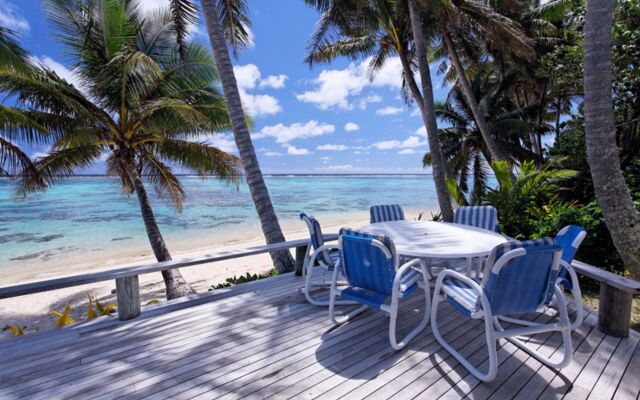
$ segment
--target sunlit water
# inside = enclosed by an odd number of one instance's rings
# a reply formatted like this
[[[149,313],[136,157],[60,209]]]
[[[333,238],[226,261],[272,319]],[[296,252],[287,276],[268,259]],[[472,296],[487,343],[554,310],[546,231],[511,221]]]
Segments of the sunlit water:
[[[149,249],[136,198],[124,195],[116,180],[103,177],[77,177],[54,186],[45,193],[34,195],[25,200],[17,200],[14,196],[14,185],[7,180],[0,180],[0,269],[21,267],[32,268],[40,263],[66,258],[89,257],[107,249],[113,252],[136,246]],[[339,221],[356,218],[367,219],[369,206],[374,204],[399,203],[408,210],[424,211],[436,208],[437,202],[432,177],[423,176],[267,176],[266,180],[277,213],[284,228],[301,227],[298,215],[303,211],[315,215],[321,220]],[[195,240],[200,242],[210,237],[212,243],[240,241],[260,236],[259,224],[247,186],[243,184],[237,189],[212,179],[204,180],[194,177],[182,177],[186,195],[183,212],[179,213],[165,200],[157,198],[152,192],[151,200],[161,229],[170,248]]]

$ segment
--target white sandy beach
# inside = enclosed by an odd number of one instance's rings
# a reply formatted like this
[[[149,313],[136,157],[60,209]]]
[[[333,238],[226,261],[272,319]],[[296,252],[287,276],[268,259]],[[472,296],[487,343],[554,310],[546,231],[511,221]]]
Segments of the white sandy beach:
[[[7,324],[25,326],[27,333],[40,332],[54,328],[54,317],[49,313],[51,310],[62,311],[68,303],[72,305],[72,317],[78,322],[85,318],[87,306],[87,294],[97,297],[101,303],[115,303],[115,295],[111,293],[115,287],[114,281],[109,281],[13,298],[0,300],[0,327]],[[43,269],[24,270],[20,273],[12,275],[11,281],[3,280],[3,285],[8,285],[52,277],[154,262],[150,249],[145,251],[124,248],[117,254],[95,254],[89,259],[62,259],[56,264],[50,263]],[[206,292],[210,286],[223,282],[226,278],[246,274],[264,274],[272,268],[271,260],[268,254],[264,254],[216,263],[180,269],[182,274],[193,286],[197,292]],[[262,244],[264,240],[258,236],[259,232],[254,235],[247,235],[249,239],[243,242],[236,239],[225,241],[218,241],[218,246],[211,246],[211,239],[199,241],[190,239],[188,243],[168,243],[173,250],[173,259],[199,256],[223,247],[230,250]],[[154,299],[161,301],[165,298],[161,274],[140,275],[141,297],[143,305]],[[364,213],[359,213],[341,221],[329,221],[323,224],[324,233],[337,232],[340,228],[346,226],[355,228],[368,224],[368,216]],[[287,240],[299,239],[308,237],[308,232],[302,222],[283,227]],[[407,212],[407,219],[414,219],[419,216],[417,212]],[[0,340],[10,338],[10,332],[0,332]]]

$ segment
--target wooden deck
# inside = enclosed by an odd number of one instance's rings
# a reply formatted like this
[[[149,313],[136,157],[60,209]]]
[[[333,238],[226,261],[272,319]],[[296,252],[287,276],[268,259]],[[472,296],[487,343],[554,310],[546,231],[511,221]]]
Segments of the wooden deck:
[[[501,342],[499,376],[494,382],[484,385],[475,379],[440,347],[428,328],[403,351],[393,352],[387,340],[387,318],[383,313],[370,311],[345,326],[333,328],[327,317],[327,309],[308,305],[299,291],[301,279],[290,274],[239,286],[220,295],[210,295],[144,312],[138,319],[126,322],[104,321],[0,345],[0,398],[5,399],[106,399],[177,398],[181,399],[238,398],[408,399],[469,398],[521,399],[550,398],[637,399],[640,391],[640,361],[639,334],[632,331],[631,338],[623,340],[601,334],[595,327],[596,317],[591,314],[573,336],[574,358],[572,364],[559,373],[544,366],[507,342]],[[482,328],[479,323],[465,319],[443,303],[441,332],[478,365],[486,363]],[[420,312],[420,294],[415,294],[404,304],[400,327],[410,328]],[[559,335],[540,334],[529,341],[548,354],[559,350]]]

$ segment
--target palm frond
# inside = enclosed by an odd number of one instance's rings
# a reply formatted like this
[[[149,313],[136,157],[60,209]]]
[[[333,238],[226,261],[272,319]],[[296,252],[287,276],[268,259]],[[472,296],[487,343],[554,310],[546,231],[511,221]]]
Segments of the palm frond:
[[[187,39],[189,34],[189,29],[191,25],[198,23],[198,10],[195,4],[189,0],[169,0],[169,6],[176,34],[176,40],[181,58],[185,58],[188,45]]]
[[[252,40],[250,28],[251,21],[248,15],[248,8],[246,0],[217,0],[218,15],[226,37],[227,42],[233,50],[234,54],[237,54],[238,50],[251,45]]]

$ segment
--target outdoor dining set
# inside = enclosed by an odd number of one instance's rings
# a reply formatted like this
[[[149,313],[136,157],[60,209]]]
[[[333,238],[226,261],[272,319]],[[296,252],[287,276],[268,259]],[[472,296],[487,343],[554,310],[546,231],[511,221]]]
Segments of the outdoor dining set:
[[[430,324],[435,338],[443,347],[477,378],[486,382],[496,379],[498,365],[497,342],[505,338],[551,368],[561,369],[570,363],[572,354],[571,331],[581,325],[584,315],[578,278],[571,263],[586,233],[582,227],[572,225],[563,228],[553,237],[522,241],[508,238],[499,233],[497,210],[491,206],[463,206],[456,210],[453,223],[406,219],[400,205],[377,205],[370,208],[370,224],[356,229],[341,228],[337,244],[325,244],[319,221],[303,213],[300,217],[310,230],[310,244],[303,270],[305,297],[311,304],[328,307],[330,320],[337,325],[344,324],[369,308],[381,310],[389,315],[389,342],[394,349],[401,350]],[[488,370],[481,371],[473,365],[440,334],[438,326],[438,307],[441,299],[445,299],[464,317],[483,321],[489,360]],[[402,338],[396,338],[399,303],[415,291],[424,291],[424,314],[417,326]],[[557,332],[562,336],[563,344],[561,354],[549,357],[530,347],[521,337],[544,332]],[[547,324],[525,319],[526,313],[553,313],[553,318]],[[345,305],[358,306],[345,313],[338,314],[336,309]],[[569,309],[575,315],[570,318]]]

